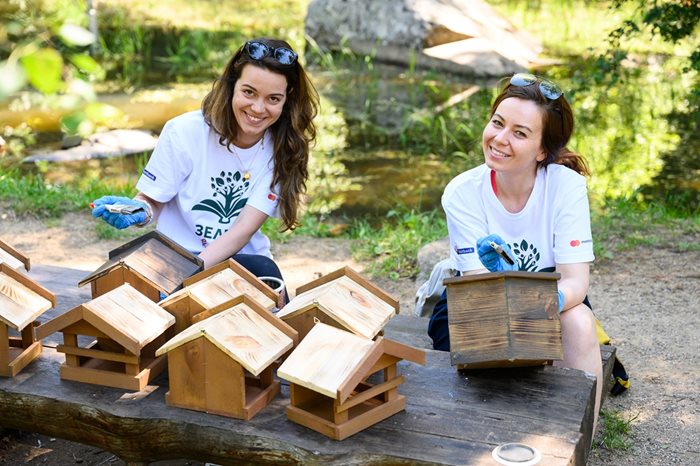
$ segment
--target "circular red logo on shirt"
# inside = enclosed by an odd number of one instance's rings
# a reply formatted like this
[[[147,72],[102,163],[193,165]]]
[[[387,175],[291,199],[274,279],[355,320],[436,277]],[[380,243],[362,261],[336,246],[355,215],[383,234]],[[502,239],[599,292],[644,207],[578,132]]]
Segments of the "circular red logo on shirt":
[[[276,196],[272,193],[269,193],[268,195],[268,199],[272,201],[275,201],[276,200]]]
[[[580,246],[581,242],[580,240],[572,240],[570,243],[571,247],[576,247]]]

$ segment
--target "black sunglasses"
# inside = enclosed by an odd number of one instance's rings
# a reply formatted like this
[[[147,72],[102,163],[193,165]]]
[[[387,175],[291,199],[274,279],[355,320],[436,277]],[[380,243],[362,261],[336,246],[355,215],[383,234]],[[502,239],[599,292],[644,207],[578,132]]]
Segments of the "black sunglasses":
[[[543,96],[550,100],[557,100],[563,93],[562,89],[556,84],[551,81],[542,79],[540,77],[539,90]],[[529,73],[516,73],[511,77],[510,82],[511,85],[519,87],[523,87],[531,85],[538,81],[538,77]]]
[[[291,65],[295,63],[298,57],[298,54],[288,48],[283,47],[275,48],[267,45],[261,42],[253,41],[247,41],[244,47],[248,55],[254,60],[259,61],[270,55],[283,65]]]

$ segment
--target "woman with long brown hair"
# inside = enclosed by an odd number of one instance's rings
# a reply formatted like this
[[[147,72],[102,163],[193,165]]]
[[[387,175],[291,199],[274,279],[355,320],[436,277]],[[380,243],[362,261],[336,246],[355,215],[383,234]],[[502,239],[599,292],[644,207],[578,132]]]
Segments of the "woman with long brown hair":
[[[285,41],[267,38],[249,40],[236,51],[204,100],[200,110],[183,114],[166,123],[156,147],[137,184],[138,193],[134,199],[107,195],[93,202],[93,215],[120,229],[133,225],[144,226],[156,220],[158,230],[201,258],[206,268],[232,257],[258,276],[282,276],[270,253],[270,242],[260,229],[269,216],[280,216],[285,231],[298,225],[298,210],[306,188],[309,147],[316,135],[313,120],[318,110],[318,95],[290,45]]]

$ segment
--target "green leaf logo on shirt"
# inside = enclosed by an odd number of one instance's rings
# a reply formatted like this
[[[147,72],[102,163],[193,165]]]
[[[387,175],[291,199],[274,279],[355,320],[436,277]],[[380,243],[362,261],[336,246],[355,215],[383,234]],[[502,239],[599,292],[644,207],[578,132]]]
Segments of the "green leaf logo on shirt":
[[[537,271],[537,263],[540,258],[540,254],[535,246],[523,239],[520,243],[514,243],[511,245],[511,249],[518,259],[519,265],[519,270],[524,271]]]
[[[243,207],[246,205],[248,198],[244,196],[250,183],[248,180],[243,180],[240,172],[231,173],[222,171],[218,176],[210,178],[212,191],[213,191],[212,199],[204,199],[194,206],[192,210],[206,211],[218,215],[220,224],[229,224],[232,218],[238,216]]]

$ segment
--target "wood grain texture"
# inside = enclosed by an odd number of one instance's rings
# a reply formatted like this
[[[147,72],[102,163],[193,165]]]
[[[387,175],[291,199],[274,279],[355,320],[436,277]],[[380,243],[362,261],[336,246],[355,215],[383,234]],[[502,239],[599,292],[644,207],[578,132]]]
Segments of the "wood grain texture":
[[[277,315],[284,320],[296,316],[312,308],[317,308],[328,315],[342,325],[347,330],[365,338],[374,338],[395,314],[395,309],[390,305],[353,280],[346,276],[342,276],[334,280],[311,289],[292,299]]]
[[[238,276],[242,278],[269,298],[276,302],[278,298],[278,294],[271,288],[244,267],[234,260],[229,258],[229,259],[187,278],[183,282],[183,286],[189,286],[212,275],[216,274],[224,270],[229,269],[233,271]]]
[[[352,374],[370,351],[374,345],[373,341],[327,325],[319,323],[306,336],[278,369],[277,376],[335,399],[339,388]]]
[[[47,310],[54,306],[55,300],[47,299],[47,293],[54,296],[49,292],[33,282],[30,278],[23,275],[3,263],[0,267],[0,321],[18,331],[23,329]],[[45,293],[39,293],[37,288],[41,288]]]
[[[296,295],[300,294],[330,282],[344,276],[346,276],[368,290],[394,308],[397,315],[399,312],[399,302],[397,298],[377,286],[350,267],[345,266],[301,286],[296,289]]]
[[[448,304],[450,310],[448,326],[450,337],[452,364],[462,367],[480,368],[514,366],[539,365],[563,358],[560,323],[558,319],[556,281],[560,274],[549,273],[501,272],[470,275],[446,280]]]
[[[0,239],[0,263],[6,263],[10,267],[16,270],[23,268],[27,271],[29,271],[31,267],[29,257],[28,257],[17,250],[10,244]]]
[[[84,319],[123,346],[133,354],[139,355],[141,349],[160,335],[169,327],[175,323],[175,318],[159,306],[148,299],[128,284],[125,284],[103,295],[84,304]]]
[[[92,273],[79,282],[79,286],[98,280],[103,277],[116,267],[123,267],[133,270],[147,281],[157,290],[166,294],[170,294],[180,288],[184,279],[199,271],[203,266],[202,260],[188,252],[158,231],[152,231],[123,245],[109,253],[109,260]]]
[[[293,342],[291,338],[269,322],[247,304],[241,303],[192,325],[192,326],[177,335],[156,351],[156,355],[162,354],[197,338],[205,338],[253,374],[257,375],[271,363],[293,347]]]
[[[276,307],[276,299],[272,299],[244,278],[228,267],[218,272],[200,280],[194,282],[180,290],[169,296],[159,304],[165,307],[171,302],[185,294],[194,298],[206,308],[211,308],[231,299],[246,294],[256,301],[268,311]]]
[[[44,352],[22,371],[21,377],[0,378],[0,426],[76,441],[110,451],[126,462],[145,463],[165,460],[188,459],[225,465],[256,464],[345,465],[349,463],[375,465],[492,465],[491,450],[500,443],[519,441],[536,446],[543,454],[542,465],[584,465],[589,452],[590,430],[594,382],[580,371],[547,366],[510,369],[493,369],[458,372],[450,364],[449,353],[427,350],[426,367],[399,362],[399,372],[406,380],[398,389],[406,400],[406,409],[338,443],[286,419],[285,410],[289,403],[289,385],[282,385],[282,394],[274,399],[251,420],[246,421],[166,406],[165,394],[168,390],[167,377],[156,378],[144,392],[130,393],[120,389],[61,381],[58,375],[62,355],[45,346]],[[40,319],[49,319],[89,300],[89,290],[75,288],[75,283],[83,276],[80,270],[37,265],[40,281],[57,292],[59,306],[46,312]],[[398,314],[385,327],[385,337],[410,345],[429,348],[431,343],[426,333],[428,319]],[[602,347],[605,374],[611,370],[615,347]],[[46,340],[52,345],[57,340],[53,337]]]
[[[450,367],[449,353],[429,351],[426,367],[400,363],[400,371],[406,382],[398,389],[406,399],[406,410],[340,442],[333,442],[315,432],[288,421],[285,413],[289,394],[285,391],[249,421],[213,416],[199,412],[168,407],[165,403],[166,381],[156,381],[155,390],[137,402],[125,401],[123,390],[61,382],[56,374],[59,361],[51,348],[45,354],[25,369],[21,379],[0,379],[0,425],[81,442],[113,452],[125,461],[146,462],[182,458],[225,465],[256,464],[341,465],[350,463],[373,465],[491,465],[491,449],[501,443],[520,441],[537,447],[543,454],[543,465],[585,465],[590,439],[580,431],[581,425],[593,421],[584,417],[587,407],[592,405],[594,382],[579,371],[550,367],[459,372]],[[421,341],[428,320],[399,315],[386,328],[387,337],[407,343]],[[605,351],[608,362],[614,351]]]

